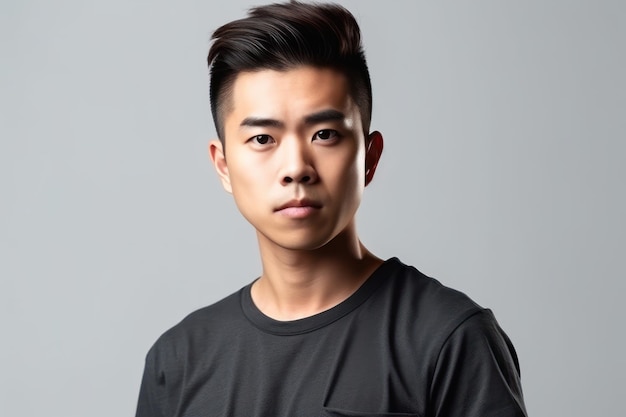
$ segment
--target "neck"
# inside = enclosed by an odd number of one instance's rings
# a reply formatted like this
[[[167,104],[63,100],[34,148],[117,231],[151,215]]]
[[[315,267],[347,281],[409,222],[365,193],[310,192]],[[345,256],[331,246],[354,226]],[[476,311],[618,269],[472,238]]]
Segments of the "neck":
[[[354,227],[350,227],[324,246],[311,250],[296,250],[283,248],[269,242],[264,236],[258,235],[263,268],[263,273],[260,279],[255,282],[252,288],[252,297],[255,304],[264,314],[278,320],[294,320],[310,316],[326,310],[340,303],[353,294],[382,262],[365,248],[358,239]]]

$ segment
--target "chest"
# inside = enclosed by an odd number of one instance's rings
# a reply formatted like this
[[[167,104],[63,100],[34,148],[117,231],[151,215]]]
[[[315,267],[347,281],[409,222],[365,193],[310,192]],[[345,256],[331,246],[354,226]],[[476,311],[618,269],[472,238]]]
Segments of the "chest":
[[[305,334],[295,335],[275,335],[264,333],[253,327],[244,332],[225,333],[205,346],[197,346],[187,362],[181,365],[180,381],[177,397],[178,416],[289,416],[308,417],[331,416],[424,416],[428,396],[429,359],[416,350],[415,344],[407,335],[381,323],[356,319]]]

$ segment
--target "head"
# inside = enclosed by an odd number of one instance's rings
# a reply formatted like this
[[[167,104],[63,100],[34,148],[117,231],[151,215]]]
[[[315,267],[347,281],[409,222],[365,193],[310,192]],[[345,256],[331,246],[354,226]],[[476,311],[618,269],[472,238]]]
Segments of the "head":
[[[331,242],[356,242],[355,216],[364,188],[372,179],[382,151],[382,137],[379,132],[368,133],[371,113],[371,87],[360,39],[359,29],[352,15],[340,6],[292,2],[254,8],[248,18],[226,24],[215,32],[209,59],[211,67],[211,106],[219,138],[209,143],[209,153],[224,188],[232,195],[241,213],[256,228],[261,248],[280,247],[300,250],[321,248]]]
[[[360,110],[363,132],[366,136],[369,131],[372,107],[372,95],[370,78],[362,46],[359,27],[353,15],[343,7],[333,4],[308,4],[292,1],[288,3],[268,5],[251,9],[248,17],[228,23],[215,31],[212,37],[214,42],[209,52],[211,111],[219,138],[225,144],[224,119],[233,106],[232,88],[239,73],[266,70],[284,71],[303,66],[333,69],[345,75],[349,83],[350,94]]]

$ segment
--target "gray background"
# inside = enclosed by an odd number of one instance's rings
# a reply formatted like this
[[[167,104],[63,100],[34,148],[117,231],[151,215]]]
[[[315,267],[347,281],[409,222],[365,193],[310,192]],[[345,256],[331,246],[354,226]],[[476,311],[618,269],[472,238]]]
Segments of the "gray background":
[[[384,2],[344,0],[362,24],[375,93],[374,127],[385,134],[386,147],[377,177],[367,190],[358,220],[364,244],[382,257],[396,256],[492,308],[518,349],[528,410],[532,416],[625,416],[624,297],[626,137],[626,3],[619,1],[564,1]],[[247,283],[260,271],[254,235],[220,185],[206,157],[206,143],[215,134],[209,114],[207,70],[204,61],[212,29],[241,15],[254,1],[4,1],[0,2],[0,278],[0,416],[118,416],[133,415],[145,353],[156,338],[190,311],[218,300]]]

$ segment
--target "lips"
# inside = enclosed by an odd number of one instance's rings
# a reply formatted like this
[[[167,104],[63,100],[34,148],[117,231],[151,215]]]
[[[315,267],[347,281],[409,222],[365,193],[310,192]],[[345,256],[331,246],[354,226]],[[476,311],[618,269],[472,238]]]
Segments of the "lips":
[[[321,208],[321,204],[313,200],[305,199],[298,200],[294,199],[278,207],[275,211],[283,210],[289,208],[299,208],[306,207],[317,208]]]
[[[308,216],[318,211],[322,206],[321,204],[313,200],[305,199],[298,200],[294,199],[278,207],[275,211],[280,214],[292,218],[303,218]]]

